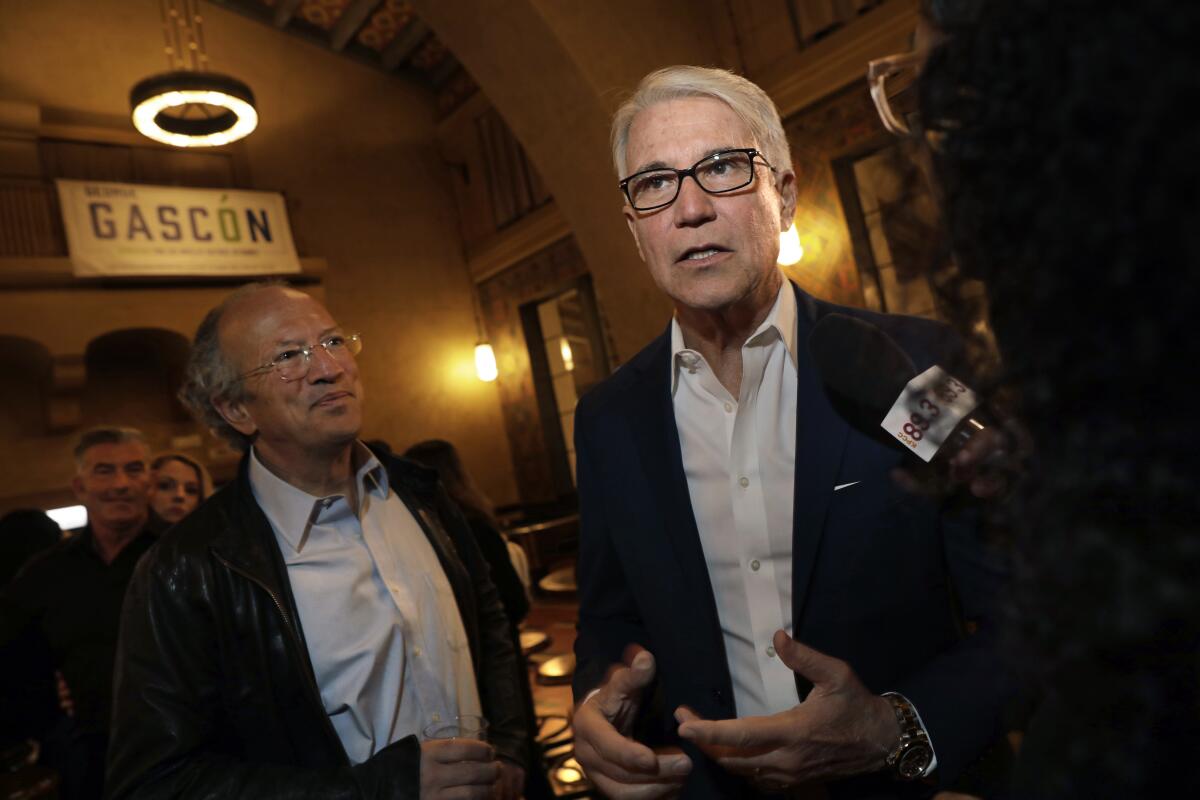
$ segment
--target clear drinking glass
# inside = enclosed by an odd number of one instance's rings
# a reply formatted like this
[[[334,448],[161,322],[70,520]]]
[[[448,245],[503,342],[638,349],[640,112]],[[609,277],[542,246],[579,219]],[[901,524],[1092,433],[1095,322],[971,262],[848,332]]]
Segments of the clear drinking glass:
[[[431,722],[423,728],[422,734],[424,740],[436,740],[460,738],[487,741],[488,722],[482,715],[467,715],[458,715],[441,720]]]

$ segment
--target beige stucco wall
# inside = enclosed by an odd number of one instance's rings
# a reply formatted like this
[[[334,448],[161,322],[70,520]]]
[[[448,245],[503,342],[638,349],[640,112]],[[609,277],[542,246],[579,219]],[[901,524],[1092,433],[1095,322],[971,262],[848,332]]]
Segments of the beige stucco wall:
[[[293,228],[304,253],[326,259],[323,292],[335,317],[364,334],[363,368],[368,410],[365,436],[384,438],[400,449],[425,436],[440,436],[460,444],[483,489],[500,503],[517,500],[495,388],[473,378],[472,351],[476,333],[448,174],[434,148],[433,98],[422,89],[208,3],[201,4],[212,67],[245,80],[255,92],[262,123],[241,148],[255,188],[282,191],[290,198]],[[165,68],[158,3],[126,0],[0,0],[0,98],[38,105],[54,119],[100,119],[116,127],[125,126],[129,89],[137,80]],[[165,288],[152,290],[86,289],[0,292],[0,319],[24,320],[25,335],[55,349],[60,341],[86,341],[116,326],[192,330],[215,293],[213,289]],[[0,499],[65,486],[69,436],[30,437],[5,444],[22,452],[21,464],[7,457],[0,466]],[[119,323],[92,309],[98,304],[122,309]]]

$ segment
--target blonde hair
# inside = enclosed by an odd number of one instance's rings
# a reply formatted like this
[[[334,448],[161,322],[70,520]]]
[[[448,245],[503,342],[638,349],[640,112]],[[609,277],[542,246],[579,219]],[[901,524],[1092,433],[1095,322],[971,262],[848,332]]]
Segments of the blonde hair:
[[[655,104],[684,97],[709,97],[725,103],[748,125],[755,140],[755,144],[772,166],[781,172],[791,170],[792,165],[789,146],[778,111],[770,97],[757,85],[745,78],[723,69],[684,65],[661,68],[645,76],[634,92],[614,114],[611,129],[611,141],[614,166],[619,178],[624,178],[626,151],[630,129],[637,114]]]
[[[190,467],[196,472],[200,486],[200,494],[199,498],[201,502],[209,497],[213,491],[213,483],[209,473],[202,463],[192,457],[178,452],[168,451],[156,455],[151,462],[151,468],[155,473],[170,461],[176,461]]]

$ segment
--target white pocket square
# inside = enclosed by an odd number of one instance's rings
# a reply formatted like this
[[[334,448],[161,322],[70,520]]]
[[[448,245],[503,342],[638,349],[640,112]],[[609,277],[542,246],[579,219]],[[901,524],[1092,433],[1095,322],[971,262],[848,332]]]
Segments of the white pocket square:
[[[836,492],[853,486],[862,482],[860,481],[855,481],[851,482],[833,486],[835,487],[832,489]]]

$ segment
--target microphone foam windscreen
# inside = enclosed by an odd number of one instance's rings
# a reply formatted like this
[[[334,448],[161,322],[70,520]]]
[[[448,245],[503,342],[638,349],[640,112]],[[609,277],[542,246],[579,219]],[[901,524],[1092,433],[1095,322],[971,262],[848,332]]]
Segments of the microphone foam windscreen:
[[[810,333],[808,345],[819,374],[828,389],[874,414],[878,411],[878,420],[882,420],[917,371],[912,361],[893,339],[878,327],[866,321],[839,313],[831,313],[821,318]]]

